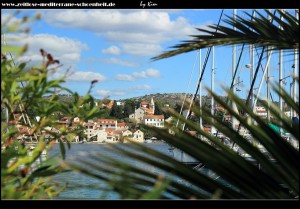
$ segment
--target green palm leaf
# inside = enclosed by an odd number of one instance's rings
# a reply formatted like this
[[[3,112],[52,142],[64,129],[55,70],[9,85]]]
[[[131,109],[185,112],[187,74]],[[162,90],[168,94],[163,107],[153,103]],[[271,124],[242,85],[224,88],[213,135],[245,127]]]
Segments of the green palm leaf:
[[[268,123],[259,117],[239,98],[228,89],[227,93],[230,100],[236,103],[244,115],[237,113],[215,93],[209,91],[215,101],[224,107],[226,111],[240,122],[240,126],[247,130],[251,136],[251,141],[239,130],[233,129],[231,125],[224,122],[222,118],[211,114],[209,110],[202,109],[201,113],[196,107],[192,110],[196,116],[201,117],[210,125],[214,127],[232,142],[235,148],[250,156],[251,160],[227,145],[223,144],[219,139],[200,128],[198,124],[187,119],[174,111],[169,111],[170,115],[179,118],[180,122],[185,124],[188,129],[196,131],[201,138],[176,128],[173,129],[174,135],[165,130],[152,127],[142,126],[156,133],[157,137],[166,141],[169,145],[182,151],[205,165],[195,170],[170,156],[152,149],[142,144],[135,143],[110,146],[108,150],[117,154],[122,158],[116,159],[101,153],[93,154],[87,154],[84,158],[80,158],[74,163],[68,163],[68,165],[80,172],[106,182],[123,199],[157,198],[184,199],[207,199],[211,198],[230,199],[293,199],[299,197],[299,148],[294,147],[270,127]],[[276,10],[272,13],[265,9],[265,14],[270,15],[271,21],[261,13],[257,12],[257,16],[252,18],[250,14],[246,13],[247,18],[237,17],[236,20],[230,17],[224,21],[229,27],[213,25],[209,26],[210,30],[198,28],[198,32],[203,32],[207,35],[195,35],[193,40],[174,46],[175,50],[167,52],[153,58],[153,60],[162,59],[206,47],[221,45],[244,44],[253,44],[259,47],[270,47],[274,49],[285,49],[293,51],[299,47],[299,24],[297,19],[287,12]],[[292,137],[299,141],[299,127],[291,126],[292,120],[288,118],[275,106],[263,105],[268,108],[280,127],[289,132]],[[299,114],[299,106],[281,87],[275,86],[273,88],[292,110]],[[155,167],[159,173],[153,173],[138,166],[136,162]],[[248,123],[248,118],[252,119],[253,123]],[[128,163],[125,159],[130,159],[132,163]],[[212,171],[217,177],[210,173],[205,171]],[[234,26],[238,30],[232,30]]]
[[[133,143],[122,146],[113,145],[108,149],[125,158],[130,158],[135,161],[147,164],[161,170],[163,174],[153,174],[136,166],[100,153],[87,155],[85,159],[78,159],[78,162],[70,165],[79,171],[103,180],[109,183],[113,190],[122,194],[122,198],[144,198],[143,193],[151,193],[152,189],[157,190],[155,186],[161,175],[165,175],[166,183],[160,195],[161,198],[211,198],[217,191],[221,192],[219,198],[241,199],[288,199],[298,196],[299,152],[268,126],[266,122],[252,113],[241,101],[229,91],[230,99],[236,102],[258,125],[248,124],[246,119],[236,113],[216,95],[212,93],[215,100],[240,121],[242,126],[248,129],[254,139],[263,145],[269,154],[263,153],[252,143],[245,139],[241,134],[224,123],[220,118],[212,117],[209,111],[203,110],[201,116],[205,121],[218,129],[233,142],[251,156],[260,166],[255,165],[241,156],[230,148],[221,143],[218,139],[200,129],[198,125],[184,118],[179,118],[182,122],[208,139],[210,143],[177,129],[174,136],[163,130],[155,128],[149,128],[155,131],[158,137],[163,139],[171,145],[183,151],[203,163],[206,167],[220,176],[221,181],[216,181],[200,170],[193,169],[164,154],[149,148],[142,144]],[[182,179],[187,184],[179,184],[177,179]],[[296,130],[291,129],[291,134],[297,136]],[[286,123],[286,119],[282,117],[282,123]],[[274,109],[270,108],[271,113],[276,113]],[[98,172],[102,177],[93,175]],[[196,115],[201,114],[195,110]],[[128,191],[128,183],[131,187]],[[175,116],[174,112],[169,112]]]
[[[244,12],[249,19],[238,16],[235,21],[233,17],[227,16],[227,19],[223,21],[230,26],[222,26],[212,25],[208,26],[211,30],[196,28],[200,32],[205,33],[205,35],[193,35],[194,39],[190,41],[182,41],[186,43],[173,46],[174,50],[170,50],[152,58],[152,60],[157,60],[166,58],[203,48],[222,45],[247,44],[253,44],[257,47],[269,46],[276,50],[279,49],[283,49],[290,50],[299,48],[299,21],[293,16],[290,13],[279,10],[274,10],[278,15],[272,13],[265,9],[266,14],[271,16],[270,17],[273,21],[268,20],[261,12],[256,11],[257,16],[252,19],[250,13]],[[279,19],[281,15],[284,20]],[[280,25],[283,29],[279,29]],[[236,30],[233,29],[235,26]]]

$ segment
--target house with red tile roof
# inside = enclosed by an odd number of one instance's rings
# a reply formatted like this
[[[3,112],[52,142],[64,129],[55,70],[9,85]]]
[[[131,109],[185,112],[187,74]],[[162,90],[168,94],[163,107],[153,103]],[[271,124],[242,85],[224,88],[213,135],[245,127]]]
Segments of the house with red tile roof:
[[[124,122],[120,122],[122,123],[117,123],[117,127],[116,130],[128,130],[129,126]]]
[[[101,128],[111,128],[116,129],[117,125],[117,120],[111,119],[98,119],[97,121],[97,125]]]
[[[136,109],[134,113],[130,115],[129,116],[130,119],[134,119],[139,123],[143,122],[143,119],[145,115],[154,115],[155,109],[155,104],[153,98],[152,96],[151,101],[149,104],[147,101],[143,101],[140,103],[140,107]]]
[[[134,142],[144,143],[144,132],[143,132],[140,130],[131,131],[127,130],[128,131],[124,131],[122,135],[123,143],[127,143]]]
[[[164,115],[145,115],[144,118],[144,124],[151,126],[154,126],[160,128],[164,128]]]

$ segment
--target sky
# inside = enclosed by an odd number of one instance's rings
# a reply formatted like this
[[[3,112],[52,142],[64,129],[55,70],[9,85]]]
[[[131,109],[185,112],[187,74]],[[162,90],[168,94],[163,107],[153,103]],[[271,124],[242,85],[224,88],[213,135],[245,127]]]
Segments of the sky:
[[[88,90],[92,80],[98,80],[91,92],[96,99],[108,98],[117,100],[158,93],[194,93],[198,79],[200,66],[204,59],[207,49],[201,50],[201,63],[199,50],[152,62],[151,58],[171,49],[170,47],[192,38],[190,35],[196,35],[200,33],[195,28],[205,28],[209,25],[217,23],[221,13],[222,9],[163,9],[159,10],[141,9],[112,9],[108,10],[102,9],[38,9],[22,10],[19,15],[12,19],[19,18],[25,15],[32,16],[38,13],[42,18],[29,24],[30,33],[19,40],[21,44],[28,43],[30,47],[22,59],[33,64],[41,62],[40,48],[51,54],[63,64],[54,76],[60,77],[68,68],[71,73],[64,86],[84,96]],[[232,72],[232,46],[227,46],[215,47],[214,54],[215,69],[214,80],[214,91],[219,94],[223,94],[222,85],[229,86],[231,82]],[[249,48],[245,47],[238,73],[241,83],[235,86],[241,90],[236,93],[243,98],[247,97],[250,80],[250,72],[246,65],[250,63],[249,58]],[[284,56],[283,73],[286,83],[285,88],[289,91],[292,80],[290,76],[292,72],[293,56]],[[278,53],[275,53],[271,59],[271,77],[273,81],[278,80],[279,68]],[[210,56],[203,78],[203,87],[211,87],[212,56]],[[11,9],[7,10],[1,10],[2,21],[16,10]],[[227,19],[225,15],[233,16],[233,9],[224,9],[222,19]],[[264,83],[261,92],[262,97],[266,95]],[[245,16],[244,11],[239,9],[236,14]],[[242,46],[237,46],[237,58]],[[260,81],[256,81],[255,88],[257,89]],[[255,62],[258,62],[258,55],[255,55]],[[262,71],[257,75],[262,77]],[[220,25],[227,25],[222,21]],[[272,96],[276,101],[276,95]]]

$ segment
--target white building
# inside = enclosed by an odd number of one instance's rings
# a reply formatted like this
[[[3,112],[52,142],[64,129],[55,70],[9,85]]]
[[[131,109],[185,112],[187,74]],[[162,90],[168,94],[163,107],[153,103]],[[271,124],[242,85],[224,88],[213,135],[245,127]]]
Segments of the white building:
[[[155,109],[155,104],[152,96],[150,104],[146,101],[142,101],[139,108],[135,109],[135,112],[128,117],[131,119],[135,119],[137,123],[141,123],[142,122],[145,115],[154,115]]]
[[[116,102],[117,106],[124,106],[124,102],[120,101],[118,101]]]
[[[141,130],[136,130],[133,134],[133,139],[132,137],[133,141],[141,143],[144,143],[144,132],[140,131]]]
[[[120,132],[115,130],[111,128],[106,128],[105,130],[107,134],[106,143],[119,143],[121,140],[120,141],[121,137]]]
[[[146,113],[146,111],[141,107],[137,109],[136,109],[134,113],[129,115],[130,120],[131,119],[134,119],[138,122],[136,123],[141,123],[139,122],[143,121],[143,118]]]
[[[117,127],[116,130],[128,130],[129,126],[125,123],[123,122],[121,123],[117,123]]]
[[[154,126],[160,128],[164,128],[164,115],[145,115],[144,118],[144,123],[145,125]]]
[[[105,128],[103,129],[108,128],[116,129],[117,125],[117,120],[109,119],[98,119],[97,122],[97,126],[100,128]]]
[[[266,111],[265,107],[259,106],[257,106],[255,110],[256,115],[257,115],[261,117],[266,118],[267,116],[267,109]]]
[[[133,132],[132,132],[128,130],[127,130],[122,133],[123,143],[127,143],[132,141],[135,142],[144,143],[144,133],[142,131],[138,130],[137,130]]]
[[[89,142],[91,138],[95,136],[96,136],[95,129],[96,131],[96,123],[85,123],[83,124],[85,128],[84,134],[86,135],[87,142],[88,140]]]
[[[107,138],[107,132],[103,129],[98,129],[95,131],[95,135],[98,136],[94,138],[94,141],[99,142],[106,142]]]

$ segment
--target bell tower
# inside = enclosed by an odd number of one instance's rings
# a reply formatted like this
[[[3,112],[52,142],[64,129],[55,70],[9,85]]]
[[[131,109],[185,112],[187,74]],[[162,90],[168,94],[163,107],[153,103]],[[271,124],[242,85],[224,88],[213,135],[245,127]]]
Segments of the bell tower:
[[[149,107],[152,111],[153,116],[154,115],[155,109],[155,105],[153,97],[151,97],[150,107]]]

